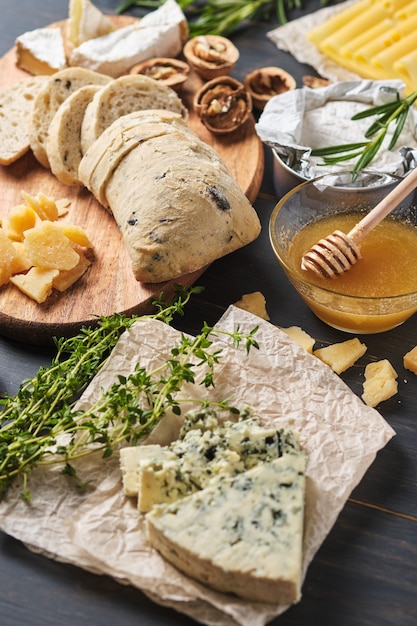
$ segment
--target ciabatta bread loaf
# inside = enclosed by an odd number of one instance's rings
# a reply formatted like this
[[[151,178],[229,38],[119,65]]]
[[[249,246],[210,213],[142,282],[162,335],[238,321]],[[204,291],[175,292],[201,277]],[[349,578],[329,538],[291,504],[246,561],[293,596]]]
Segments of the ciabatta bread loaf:
[[[46,143],[46,153],[52,173],[63,183],[70,186],[82,186],[78,174],[78,168],[83,155],[81,149],[81,127],[86,107],[100,86],[96,85],[85,85],[74,92],[62,103],[53,117],[49,127]]]
[[[137,144],[132,140],[132,148],[120,159],[116,159],[116,164],[106,182],[104,192],[107,203],[120,229],[128,250],[134,275],[138,281],[155,283],[170,280],[202,268],[217,259],[247,244],[256,238],[260,231],[260,224],[256,212],[216,152],[183,124],[162,122],[148,122],[146,138],[142,139],[140,123],[137,119],[136,128],[141,139]],[[95,167],[83,168],[83,161],[92,157],[87,152],[80,165],[80,177],[88,188],[94,192],[90,181],[81,174],[85,171],[92,171]]]
[[[82,68],[76,67],[70,68],[66,68],[50,76],[36,97],[34,102],[33,109],[29,124],[29,138],[30,146],[37,160],[45,167],[49,167],[49,163],[46,150],[46,143],[49,130],[49,126],[60,105],[73,93],[81,87],[90,84],[103,85],[110,81],[111,77]]]
[[[84,154],[105,129],[111,125],[114,121],[122,116],[139,110],[160,109],[170,110],[181,114],[184,118],[188,118],[188,112],[176,92],[159,81],[143,75],[127,75],[113,80],[99,91],[95,95],[85,111],[81,134],[81,146]]]
[[[146,110],[134,112],[121,117],[108,127],[90,147],[81,161],[79,167],[79,177],[102,205],[109,208],[105,192],[106,186],[115,168],[124,156],[134,147],[140,143],[158,134],[166,134],[178,128],[185,132],[192,133],[180,113],[166,110]]]
[[[48,76],[39,76],[35,77],[29,77],[4,87],[0,88],[0,108],[1,114],[0,137],[0,165],[8,165],[14,162],[29,150],[29,141],[28,120],[32,114],[35,98],[47,80]]]

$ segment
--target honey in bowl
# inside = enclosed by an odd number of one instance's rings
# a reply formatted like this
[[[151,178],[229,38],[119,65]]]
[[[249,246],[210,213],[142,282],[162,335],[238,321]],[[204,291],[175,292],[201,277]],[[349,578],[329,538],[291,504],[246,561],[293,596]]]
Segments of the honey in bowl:
[[[360,246],[362,257],[349,270],[329,279],[312,273],[309,280],[330,290],[334,288],[340,293],[353,296],[372,297],[372,298],[402,295],[417,290],[417,229],[406,224],[387,219],[368,234]],[[337,229],[347,234],[363,215],[340,215],[324,219],[307,226],[296,235],[289,247],[287,261],[294,271],[305,272],[301,268],[301,256],[320,239]]]
[[[270,238],[275,253],[288,278],[309,307],[322,321],[338,329],[354,333],[374,333],[386,331],[402,323],[417,311],[417,209],[411,197],[367,235],[360,245],[362,257],[346,272],[331,278],[321,277],[312,272],[301,269],[301,257],[315,244],[337,229],[347,233],[382,199],[396,183],[389,179],[377,187],[347,188],[343,179],[338,187],[322,184],[328,180],[324,178],[302,184],[288,193],[276,206],[270,220]]]

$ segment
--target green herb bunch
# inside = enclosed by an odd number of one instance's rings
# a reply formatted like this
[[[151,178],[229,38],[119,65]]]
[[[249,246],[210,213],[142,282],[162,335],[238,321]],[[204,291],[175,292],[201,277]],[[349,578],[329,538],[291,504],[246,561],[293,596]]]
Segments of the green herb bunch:
[[[88,410],[76,410],[76,399],[99,370],[122,333],[139,319],[158,319],[168,324],[176,313],[183,314],[183,309],[192,294],[200,289],[196,287],[187,291],[182,289],[173,305],[164,305],[160,299],[155,303],[157,310],[156,314],[129,318],[119,314],[100,318],[97,327],[93,329],[85,328],[75,337],[57,342],[58,351],[50,366],[41,368],[33,379],[23,382],[16,396],[9,396],[1,400],[3,407],[0,424],[0,499],[4,496],[16,478],[20,476],[23,481],[23,496],[29,500],[28,476],[33,468],[39,465],[62,463],[64,473],[77,478],[73,463],[78,458],[100,451],[102,458],[108,458],[118,445],[125,442],[134,445],[152,429],[169,410],[178,415],[181,411],[178,393],[185,383],[196,383],[196,374],[204,366],[201,384],[207,387],[213,386],[214,366],[219,362],[221,350],[210,350],[212,338],[220,333],[229,336],[236,347],[245,340],[247,352],[252,346],[258,347],[254,336],[256,328],[246,335],[237,330],[232,333],[215,330],[206,324],[196,337],[183,336],[171,349],[169,358],[160,366],[149,372],[139,364],[129,376],[120,376]],[[225,401],[213,404],[238,412]],[[212,403],[208,401],[198,401],[205,406]]]
[[[367,141],[337,145],[312,150],[311,156],[323,157],[323,165],[332,165],[348,160],[358,158],[353,168],[353,172],[358,172],[366,168],[375,158],[383,143],[392,124],[396,125],[388,146],[388,151],[394,148],[401,134],[411,108],[417,99],[417,91],[404,98],[399,96],[392,102],[371,107],[352,116],[351,120],[358,120],[372,117],[376,118],[367,129],[364,136]]]
[[[177,0],[179,5],[184,11],[189,22],[190,36],[211,34],[216,35],[229,35],[244,23],[255,18],[262,19],[268,19],[275,13],[277,19],[280,24],[284,24],[288,21],[287,14],[293,10],[302,8],[302,0],[208,0],[204,2],[195,2],[191,0]],[[117,7],[117,13],[122,13],[135,6],[155,9],[163,4],[165,0],[126,0]],[[321,0],[322,7],[327,4],[327,0]]]

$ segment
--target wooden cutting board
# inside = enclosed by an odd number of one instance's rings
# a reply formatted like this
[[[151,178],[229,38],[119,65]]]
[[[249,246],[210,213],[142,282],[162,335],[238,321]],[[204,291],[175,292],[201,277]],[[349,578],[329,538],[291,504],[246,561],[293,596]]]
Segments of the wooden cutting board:
[[[0,287],[0,334],[18,341],[39,345],[51,343],[52,337],[72,336],[84,325],[92,325],[98,316],[106,316],[116,312],[130,314],[141,314],[151,311],[153,299],[163,292],[168,299],[174,292],[176,282],[190,287],[203,272],[204,268],[174,281],[155,284],[143,284],[134,279],[129,259],[116,224],[109,212],[100,205],[86,189],[66,186],[59,182],[47,169],[43,168],[30,152],[10,166],[0,166],[0,218],[5,217],[13,206],[22,202],[21,190],[35,195],[41,192],[55,200],[65,198],[70,201],[68,214],[65,220],[83,227],[89,235],[95,247],[95,260],[85,274],[74,286],[64,293],[53,293],[46,302],[39,304],[31,300],[11,284]],[[255,132],[253,117],[233,135],[216,136],[210,133],[193,113],[191,106],[193,95],[202,83],[196,74],[191,74],[180,94],[190,111],[189,124],[202,140],[211,145],[224,160],[236,180],[249,199],[253,202],[259,190],[264,170],[263,147]],[[0,59],[0,87],[29,76],[16,66],[14,48]]]

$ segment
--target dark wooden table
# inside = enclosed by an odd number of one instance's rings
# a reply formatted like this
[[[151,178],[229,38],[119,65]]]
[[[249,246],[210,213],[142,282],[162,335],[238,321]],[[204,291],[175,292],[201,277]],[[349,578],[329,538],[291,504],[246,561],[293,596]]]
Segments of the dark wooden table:
[[[351,495],[337,522],[310,567],[303,589],[302,601],[272,623],[283,626],[415,626],[417,622],[417,377],[403,369],[402,357],[417,341],[417,316],[398,328],[380,335],[361,336],[369,348],[366,355],[342,377],[355,393],[360,394],[363,381],[363,366],[372,359],[389,358],[399,375],[399,394],[377,408],[398,434],[379,454],[360,484]],[[99,626],[159,626],[171,624],[195,624],[188,618],[152,603],[136,589],[119,585],[110,578],[97,576],[34,554],[12,538],[0,534],[0,626]],[[263,232],[257,241],[244,249],[213,264],[197,282],[206,288],[188,307],[180,328],[198,333],[204,320],[214,324],[226,308],[246,293],[259,290],[265,295],[272,323],[283,326],[300,325],[323,345],[349,338],[346,334],[329,328],[314,317],[294,292],[280,270],[270,248],[267,230],[269,216],[277,200],[273,188],[271,154],[267,149],[264,181],[255,205],[263,224]],[[9,50],[18,34],[65,18],[68,14],[68,0],[2,0],[1,5],[0,30],[0,55]],[[312,72],[311,68],[301,66],[288,55],[278,50],[265,36],[277,22],[253,24],[233,37],[242,54],[234,74],[238,78],[261,66],[279,65],[294,74],[300,86],[303,74]],[[0,392],[14,393],[22,379],[32,375],[40,365],[49,363],[51,350],[25,346],[17,341],[0,339]],[[95,2],[103,11],[114,12],[118,4],[116,0]],[[320,8],[318,0],[304,2],[304,11]],[[131,14],[142,15],[141,10],[133,9]]]

